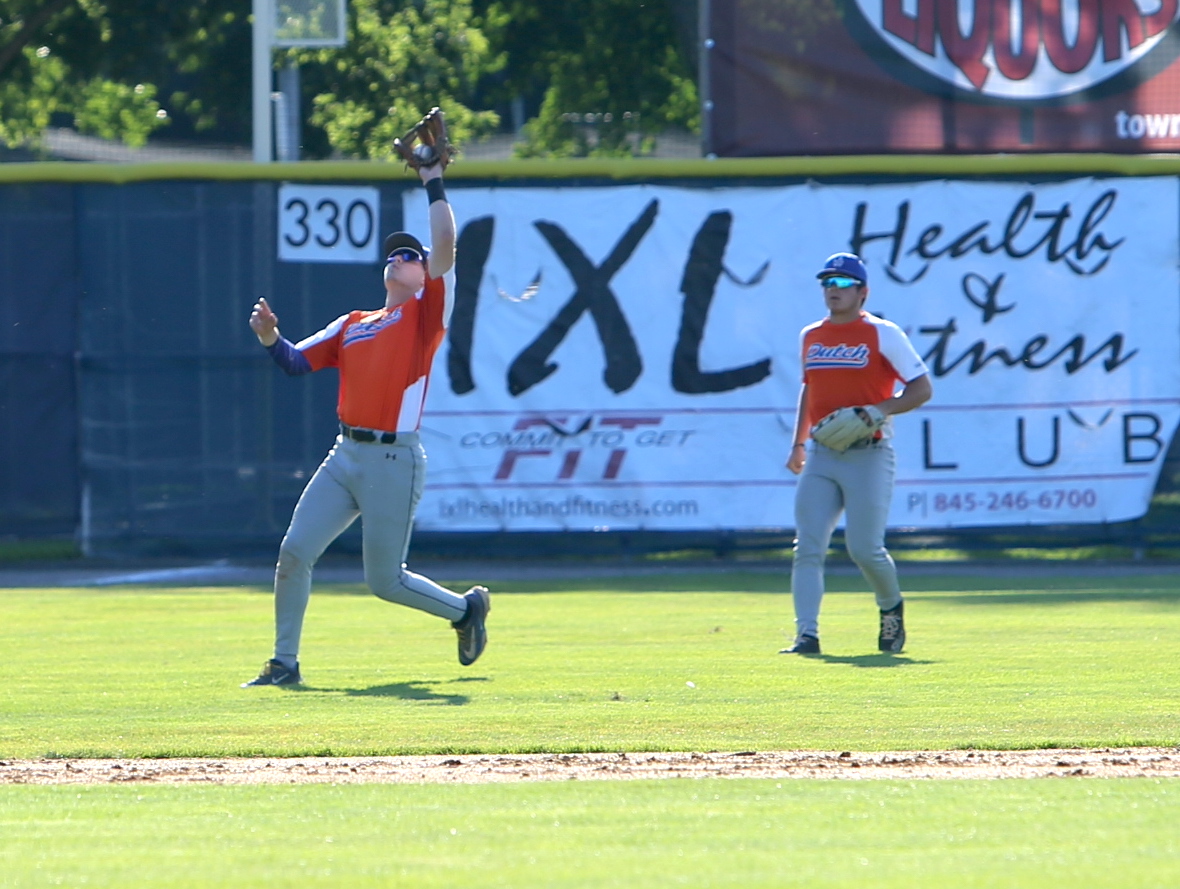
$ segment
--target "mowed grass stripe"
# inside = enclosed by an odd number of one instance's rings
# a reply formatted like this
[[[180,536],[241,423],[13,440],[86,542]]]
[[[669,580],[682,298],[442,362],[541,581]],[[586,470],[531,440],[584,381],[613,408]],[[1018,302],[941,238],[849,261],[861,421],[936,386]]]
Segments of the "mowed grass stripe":
[[[14,887],[54,885],[186,887],[522,887],[864,887],[915,889],[1060,886],[1159,887],[1180,885],[1180,782],[1149,779],[897,782],[723,780],[719,779],[461,786],[326,785],[279,787],[0,787],[0,885]]]
[[[870,593],[837,591],[860,586],[855,578],[837,578],[824,606],[822,658],[778,656],[792,634],[793,613],[784,575],[685,576],[515,585],[513,594],[494,589],[488,653],[471,669],[456,664],[454,634],[444,621],[381,602],[358,586],[317,589],[308,612],[303,659],[306,689],[239,689],[269,655],[273,603],[267,591],[238,589],[57,589],[0,591],[0,757],[209,756],[758,749],[880,750],[1068,746],[1174,745],[1180,740],[1180,580],[1171,576],[1045,579],[919,578],[908,595],[909,646],[899,657],[875,653],[877,613]]]

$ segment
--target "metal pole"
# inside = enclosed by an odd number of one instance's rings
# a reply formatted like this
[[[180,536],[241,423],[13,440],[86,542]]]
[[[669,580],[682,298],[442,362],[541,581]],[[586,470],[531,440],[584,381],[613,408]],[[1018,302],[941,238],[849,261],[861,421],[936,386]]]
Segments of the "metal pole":
[[[710,158],[714,157],[714,143],[712,131],[713,123],[713,102],[711,84],[711,52],[715,44],[711,32],[711,0],[699,0],[698,13],[698,78],[701,115],[701,149],[703,157]]]
[[[271,32],[273,16],[273,0],[252,0],[253,27],[252,70],[253,160],[257,163],[270,163],[273,159],[271,91],[272,93],[272,43]]]
[[[287,96],[281,89],[271,94],[275,124],[274,129],[274,143],[275,159],[279,161],[290,161],[290,148],[289,129],[287,125],[288,114],[287,105]]]
[[[279,92],[282,97],[282,113],[277,116],[276,132],[276,149],[277,158],[282,161],[298,161],[300,157],[301,136],[300,69],[297,63],[291,62],[278,72]]]

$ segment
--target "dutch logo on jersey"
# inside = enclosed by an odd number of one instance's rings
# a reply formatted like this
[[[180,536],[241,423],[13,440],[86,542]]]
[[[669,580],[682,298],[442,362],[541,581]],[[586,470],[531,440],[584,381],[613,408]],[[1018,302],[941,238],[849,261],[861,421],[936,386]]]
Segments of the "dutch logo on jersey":
[[[820,344],[813,344],[807,348],[805,359],[805,365],[808,370],[817,369],[846,368],[862,368],[867,366],[869,361],[869,347],[864,343],[851,346],[842,343],[837,345],[827,346]]]
[[[1164,42],[1170,26],[1180,17],[1180,0],[855,0],[867,26],[896,53],[927,74],[962,91],[980,96],[1017,101],[1056,99],[1090,89],[1133,67]],[[1175,58],[1175,46],[1160,49]]]
[[[377,335],[383,329],[398,322],[402,316],[402,307],[398,306],[392,313],[375,321],[359,322],[348,327],[343,336],[342,344],[345,348],[355,343],[371,339]]]

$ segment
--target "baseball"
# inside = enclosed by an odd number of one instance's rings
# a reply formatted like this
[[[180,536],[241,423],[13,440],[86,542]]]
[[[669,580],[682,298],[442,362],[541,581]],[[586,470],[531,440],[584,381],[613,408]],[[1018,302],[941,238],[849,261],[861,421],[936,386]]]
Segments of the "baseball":
[[[427,163],[433,161],[436,153],[432,145],[420,144],[413,149],[414,156],[423,162]]]

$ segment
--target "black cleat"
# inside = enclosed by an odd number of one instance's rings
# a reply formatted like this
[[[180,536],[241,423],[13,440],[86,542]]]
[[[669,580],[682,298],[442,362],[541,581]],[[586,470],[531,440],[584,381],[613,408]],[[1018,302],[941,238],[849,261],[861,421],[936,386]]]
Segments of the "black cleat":
[[[242,688],[257,686],[277,685],[278,686],[299,684],[303,681],[300,672],[298,662],[293,669],[285,666],[280,660],[270,659],[266,663],[258,677],[250,681],[241,684]]]
[[[892,609],[880,612],[880,629],[878,643],[881,652],[897,653],[903,649],[906,639],[906,634],[904,622],[904,600]]]
[[[810,635],[800,634],[795,640],[791,647],[781,650],[779,654],[821,654],[820,642],[818,638]]]
[[[481,655],[487,645],[486,618],[490,608],[490,594],[484,586],[474,586],[463,597],[467,602],[467,612],[464,617],[451,624],[458,634],[458,658],[461,665],[466,666],[472,665]]]

